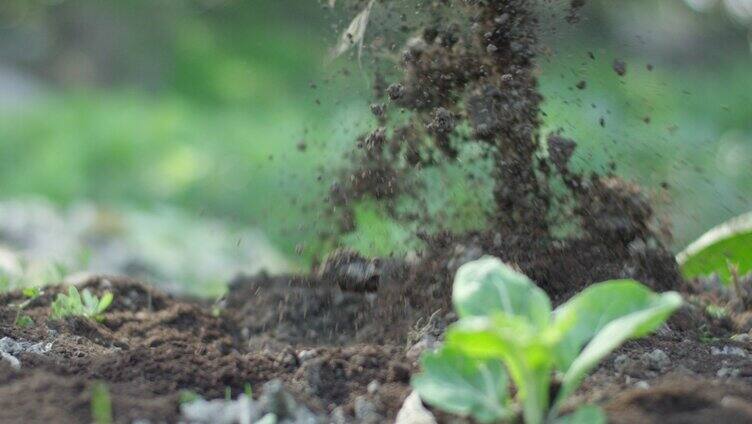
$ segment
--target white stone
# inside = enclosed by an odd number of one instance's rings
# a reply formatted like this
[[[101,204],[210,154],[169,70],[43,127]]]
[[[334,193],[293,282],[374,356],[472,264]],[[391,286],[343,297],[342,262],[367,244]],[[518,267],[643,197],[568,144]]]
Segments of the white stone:
[[[424,407],[420,398],[417,392],[412,392],[406,399],[396,417],[395,424],[436,424],[437,422],[433,414]]]

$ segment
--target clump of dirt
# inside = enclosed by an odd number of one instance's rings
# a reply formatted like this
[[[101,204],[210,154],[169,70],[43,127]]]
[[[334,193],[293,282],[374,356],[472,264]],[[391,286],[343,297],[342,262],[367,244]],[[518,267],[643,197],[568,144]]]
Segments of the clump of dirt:
[[[533,2],[517,0],[501,2],[426,2],[423,12],[432,19],[411,31],[402,45],[384,35],[374,56],[385,57],[400,55],[396,73],[387,74],[396,81],[389,84],[385,72],[376,73],[376,98],[371,108],[379,123],[375,130],[358,138],[356,150],[348,153],[351,165],[333,186],[329,199],[336,224],[342,234],[356,230],[355,209],[365,199],[384,205],[391,219],[413,229],[424,244],[423,258],[429,262],[416,267],[432,268],[430,262],[447,262],[455,248],[470,247],[513,263],[532,276],[551,296],[560,297],[596,281],[612,278],[637,278],[657,289],[670,289],[680,280],[674,260],[664,243],[668,231],[657,221],[649,201],[638,187],[620,179],[610,170],[601,175],[576,172],[569,165],[578,144],[558,133],[540,136],[541,117],[536,65],[538,21]],[[489,165],[489,208],[485,211],[486,229],[469,233],[459,232],[425,206],[431,194],[421,177],[429,168],[440,172],[449,166],[476,168],[481,162]],[[571,1],[567,18],[574,17],[585,1]],[[622,76],[626,67],[621,62],[614,67]],[[437,296],[448,294],[446,280]]]
[[[752,421],[752,406],[748,401],[752,396],[752,390],[749,386],[740,384],[699,381],[687,377],[667,379],[652,390],[634,389],[626,392],[609,404],[607,408],[612,423],[679,423],[683,424],[717,422],[742,424]]]

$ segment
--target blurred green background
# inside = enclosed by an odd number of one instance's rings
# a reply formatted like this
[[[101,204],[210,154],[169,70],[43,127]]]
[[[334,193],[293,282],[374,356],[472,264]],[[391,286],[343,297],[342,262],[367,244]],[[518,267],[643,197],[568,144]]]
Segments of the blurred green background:
[[[46,0],[4,0],[0,6],[0,201],[38,195],[64,207],[87,200],[117,210],[159,211],[165,204],[197,219],[216,219],[231,227],[258,228],[294,269],[322,252],[315,236],[322,209],[320,199],[332,182],[332,172],[357,133],[375,125],[368,112],[369,92],[367,74],[349,59],[329,60],[328,49],[337,41],[336,27],[354,15],[351,10],[330,10],[316,1],[284,0]],[[576,163],[583,169],[601,169],[606,162],[616,160],[620,173],[643,184],[655,199],[660,215],[673,223],[676,250],[722,220],[752,209],[752,59],[746,25],[719,6],[689,2],[709,9],[699,12],[679,0],[613,2],[589,1],[578,24],[544,25],[546,51],[540,59],[546,130],[560,129],[580,142]],[[378,254],[389,250],[391,230],[376,217],[365,217],[368,227],[349,242]],[[614,58],[625,59],[629,71],[621,79],[611,68]],[[588,83],[584,91],[574,87],[581,79]]]

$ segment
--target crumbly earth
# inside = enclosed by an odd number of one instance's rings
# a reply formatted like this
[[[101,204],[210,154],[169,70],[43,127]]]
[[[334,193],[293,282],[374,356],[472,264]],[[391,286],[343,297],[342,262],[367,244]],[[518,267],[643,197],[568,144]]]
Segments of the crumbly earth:
[[[0,337],[47,346],[47,350],[16,353],[21,369],[16,369],[6,360],[0,361],[0,423],[56,422],[89,422],[92,385],[103,380],[111,392],[116,422],[179,422],[179,391],[188,389],[208,399],[224,398],[227,389],[236,397],[250,384],[256,397],[263,396],[265,382],[279,378],[289,393],[323,422],[388,422],[394,419],[409,391],[410,376],[418,370],[418,353],[438,343],[445,325],[455,318],[445,304],[449,287],[438,272],[438,262],[372,261],[345,252],[330,258],[330,268],[318,275],[238,278],[234,283],[222,310],[202,302],[177,299],[127,279],[96,277],[82,284],[97,294],[110,289],[116,300],[101,322],[80,318],[57,321],[49,320],[49,304],[63,286],[51,286],[24,310],[35,323],[23,329],[13,324],[22,294],[14,291],[0,296]],[[740,313],[721,319],[705,314],[704,301],[693,300],[654,336],[629,343],[610,356],[586,381],[571,403],[595,402],[605,407],[612,422],[750,422],[752,415],[752,333],[742,333],[743,322],[732,319]],[[473,256],[460,254],[439,263],[453,267]],[[462,422],[456,418],[435,412],[439,422]],[[683,293],[690,299],[697,285],[687,285]],[[357,285],[368,280],[377,287]]]

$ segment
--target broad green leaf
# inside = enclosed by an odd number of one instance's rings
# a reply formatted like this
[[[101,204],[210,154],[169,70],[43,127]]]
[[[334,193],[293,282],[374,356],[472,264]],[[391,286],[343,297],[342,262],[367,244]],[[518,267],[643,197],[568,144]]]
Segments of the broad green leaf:
[[[605,357],[626,340],[645,336],[659,327],[683,302],[681,296],[673,291],[662,294],[647,308],[616,319],[605,325],[588,344],[582,352],[573,362],[563,377],[562,384],[556,403],[557,406],[576,389],[586,374],[590,371]]]
[[[506,265],[497,258],[487,256],[478,260],[467,263],[460,267],[455,277],[453,289],[453,303],[460,317],[481,316],[487,316],[502,312],[512,316],[524,317],[538,328],[543,328],[550,322],[551,308],[549,297],[527,277]]]
[[[585,405],[580,407],[571,414],[553,420],[555,424],[607,424],[607,419],[605,413],[600,407],[593,405]]]
[[[557,369],[565,372],[580,352],[583,346],[603,328],[613,320],[651,307],[660,300],[660,296],[656,294],[644,285],[632,280],[615,280],[595,284],[588,287],[554,311],[554,328],[561,333],[562,340],[558,344],[555,349]]]
[[[509,401],[507,391],[508,379],[502,364],[497,360],[482,360],[474,359],[453,347],[443,347],[437,352],[424,354],[421,361],[423,371],[412,379],[412,386],[424,401],[444,411],[464,416],[471,416],[478,421],[484,423],[494,422],[511,417],[511,413],[507,406]]]
[[[731,279],[729,264],[737,266],[741,275],[752,272],[752,212],[732,219],[710,230],[690,245],[676,257],[683,275],[688,278],[717,274],[724,282],[729,283]]]
[[[451,326],[447,332],[446,341],[447,345],[457,349],[474,358],[492,359],[497,358],[503,361],[518,389],[518,397],[521,401],[526,422],[534,424],[541,423],[548,408],[551,371],[552,365],[551,347],[543,333],[522,317],[499,313],[492,317],[466,317]]]

